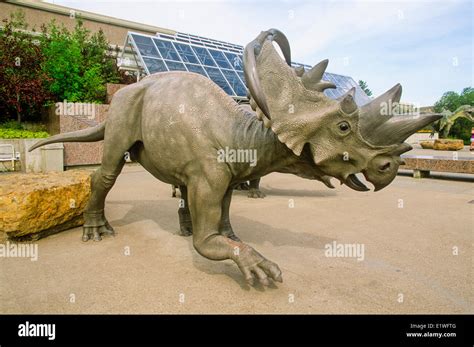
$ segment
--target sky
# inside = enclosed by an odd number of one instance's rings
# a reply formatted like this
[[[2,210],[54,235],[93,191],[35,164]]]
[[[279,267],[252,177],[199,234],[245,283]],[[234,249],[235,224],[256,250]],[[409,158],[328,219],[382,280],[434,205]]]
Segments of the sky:
[[[473,86],[473,22],[474,0],[417,0],[393,1],[357,0],[353,1],[331,0],[316,1],[312,0],[271,0],[174,1],[164,0],[119,1],[107,0],[91,1],[87,0],[75,1],[51,0],[47,2],[129,20],[243,45],[249,42],[263,30],[275,27],[285,33],[290,42],[293,61],[313,65],[324,59],[330,59],[327,71],[350,76],[356,80],[365,80],[375,96],[383,93],[397,83],[401,83],[403,90],[402,101],[424,106],[432,105],[447,91],[461,92],[463,88]]]

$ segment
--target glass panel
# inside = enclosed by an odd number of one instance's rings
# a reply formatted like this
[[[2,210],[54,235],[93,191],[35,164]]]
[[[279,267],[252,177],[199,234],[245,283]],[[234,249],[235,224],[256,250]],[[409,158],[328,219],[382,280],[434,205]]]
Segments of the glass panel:
[[[177,37],[176,40],[178,41],[185,42],[189,43],[189,39],[185,38],[181,38]]]
[[[156,50],[151,39],[148,37],[131,34],[136,44],[139,51],[142,55],[155,57],[159,58],[158,52]]]
[[[234,68],[235,70],[239,70],[242,71],[243,69],[243,65],[242,58],[237,55],[233,53],[225,52],[224,54],[228,59],[231,64]]]
[[[202,75],[206,77],[208,77],[203,68],[200,66],[199,65],[185,64],[188,69],[188,71],[201,74]]]
[[[205,48],[199,47],[192,47],[198,58],[203,65],[214,66],[216,66],[212,58],[209,54]]]
[[[211,54],[218,65],[223,68],[231,69],[231,67],[228,62],[223,53],[222,52],[210,49],[209,50],[210,54]]]
[[[242,71],[237,71],[237,73],[241,79],[244,83],[246,86],[246,82],[244,74]]]
[[[180,61],[180,60],[179,56],[171,43],[172,42],[157,39],[153,39],[161,54],[164,59],[175,60]]]
[[[164,60],[159,59],[149,58],[144,57],[143,59],[151,75],[152,74],[158,72],[168,71],[163,61]]]
[[[174,40],[174,38],[175,37],[171,36],[164,34],[159,34],[160,37],[166,38]]]
[[[165,61],[167,66],[170,71],[177,71],[175,70],[182,71],[187,71],[184,65],[185,64],[183,64],[179,62],[169,61]]]
[[[246,88],[244,86],[240,81],[240,80],[235,72],[231,70],[229,70],[221,69],[222,72],[226,78],[228,82],[232,88],[238,96],[246,96],[247,92]]]
[[[205,67],[206,70],[210,78],[218,85],[228,94],[230,95],[234,95],[233,91],[231,89],[224,78],[221,73],[217,68]]]
[[[183,44],[175,42],[174,44],[177,50],[183,61],[184,62],[186,63],[199,64],[199,63],[190,46]]]

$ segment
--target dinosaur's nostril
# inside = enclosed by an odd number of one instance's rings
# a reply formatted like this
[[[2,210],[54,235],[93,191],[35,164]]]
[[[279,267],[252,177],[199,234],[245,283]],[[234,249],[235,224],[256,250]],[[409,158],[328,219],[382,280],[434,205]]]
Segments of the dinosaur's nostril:
[[[388,162],[384,164],[379,167],[380,171],[387,171],[390,167],[390,162]]]

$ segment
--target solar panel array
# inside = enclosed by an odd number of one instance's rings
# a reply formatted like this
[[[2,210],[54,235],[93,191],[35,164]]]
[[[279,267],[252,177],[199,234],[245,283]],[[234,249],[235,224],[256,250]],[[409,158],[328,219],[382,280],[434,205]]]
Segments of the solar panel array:
[[[128,32],[128,41],[138,56],[147,74],[168,71],[188,71],[198,73],[212,80],[231,96],[237,98],[245,98],[247,94],[243,69],[243,47],[238,45],[184,33],[178,33],[174,36],[158,33],[154,36]],[[356,86],[355,100],[357,104],[362,105],[370,101],[368,97],[351,77],[329,73],[325,73],[323,79],[334,83],[338,89],[328,89],[324,92],[328,97],[337,98]],[[308,70],[310,66],[292,62],[293,66],[303,66]]]

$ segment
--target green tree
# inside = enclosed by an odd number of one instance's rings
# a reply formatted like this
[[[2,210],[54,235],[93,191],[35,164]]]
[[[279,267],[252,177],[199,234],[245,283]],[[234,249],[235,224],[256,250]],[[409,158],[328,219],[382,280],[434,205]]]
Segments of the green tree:
[[[83,56],[82,58],[80,43],[74,39],[64,26],[60,27],[56,26],[55,22],[51,22],[48,27],[43,27],[42,45],[44,54],[46,59],[43,65],[43,69],[50,78],[49,89],[57,101],[67,100],[71,102],[81,101],[83,97],[82,90],[82,78]]]
[[[119,75],[116,65],[116,59],[111,55],[109,45],[102,31],[97,32],[93,34],[83,26],[82,22],[78,19],[74,31],[70,32],[63,26],[58,26],[53,22],[43,29],[43,44],[46,60],[44,67],[45,71],[53,79],[49,86],[51,91],[59,101],[66,100],[73,102],[103,102],[106,94],[105,83],[115,83],[119,81]]]
[[[367,84],[368,83],[362,80],[359,80],[358,83],[361,88],[369,97],[373,95],[372,91],[369,88]]]
[[[449,91],[443,94],[443,96],[435,103],[434,108],[434,112],[442,112],[445,110],[453,112],[461,106],[466,105],[474,106],[474,88],[470,87],[465,87],[460,94],[453,91]],[[469,144],[470,140],[471,132],[474,123],[464,118],[458,118],[451,128],[449,136],[454,138],[463,139],[465,144]],[[434,129],[438,130],[436,124]]]
[[[448,110],[453,112],[459,107],[463,105],[467,105],[474,106],[474,88],[470,87],[467,87],[462,90],[461,95],[453,91],[449,91],[443,94],[443,96],[435,103],[434,108],[435,112],[441,112],[444,110]]]

